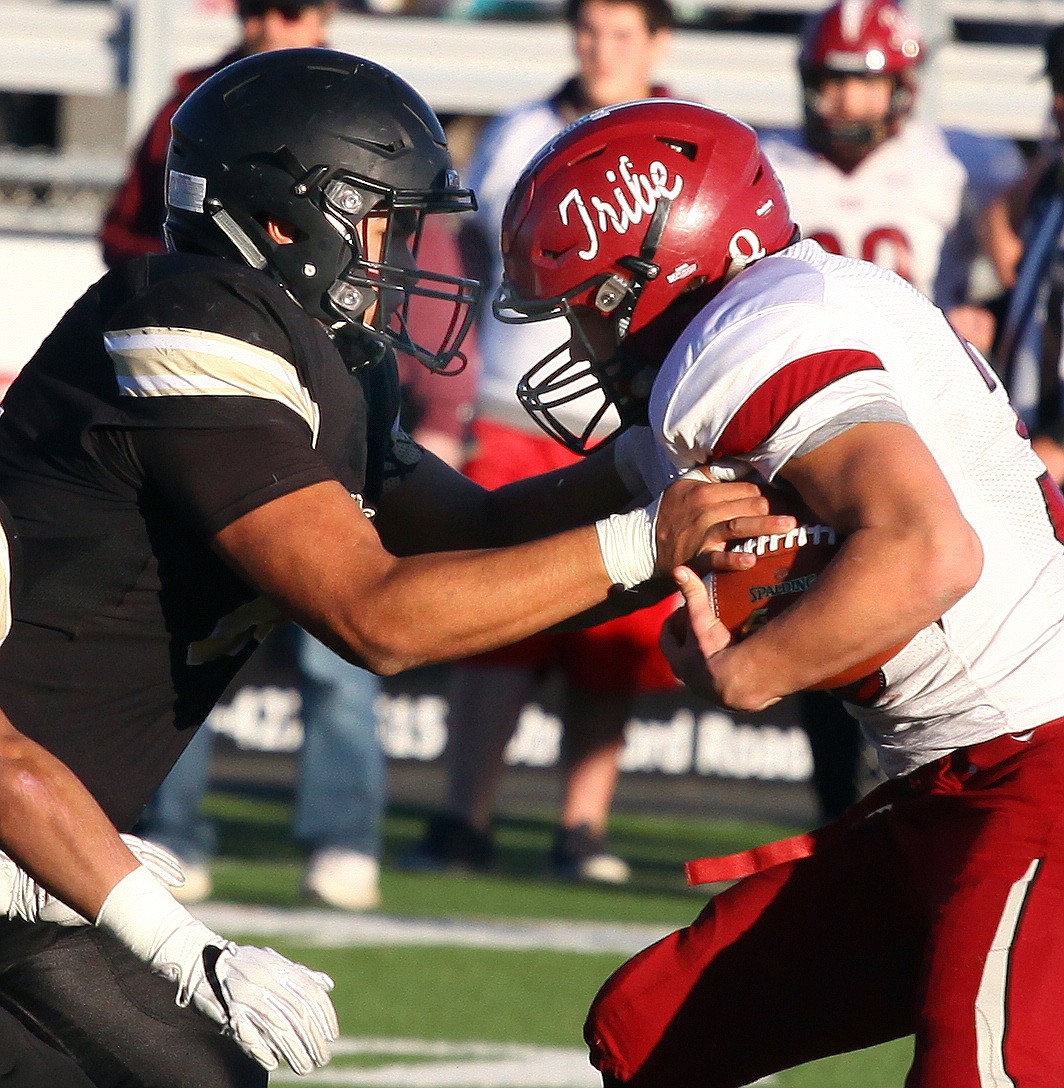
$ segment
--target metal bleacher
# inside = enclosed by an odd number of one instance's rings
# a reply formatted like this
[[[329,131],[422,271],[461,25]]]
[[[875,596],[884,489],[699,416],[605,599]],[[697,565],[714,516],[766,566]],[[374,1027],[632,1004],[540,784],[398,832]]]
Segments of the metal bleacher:
[[[175,71],[212,61],[235,39],[237,28],[233,15],[197,12],[189,0],[128,0],[124,4],[81,0],[0,0],[0,91],[56,94],[65,102],[109,104],[110,125],[70,126],[58,148],[41,150],[0,147],[0,227],[12,227],[11,194],[15,194],[15,221],[32,230],[35,200],[24,196],[45,186],[66,187],[69,192],[106,190],[121,177],[128,151],[168,91]],[[450,17],[341,13],[330,35],[334,46],[373,57],[407,77],[442,114],[489,115],[553,88],[572,68],[567,29],[549,3],[540,6],[543,17],[529,20],[470,18],[468,7],[452,6]],[[1037,139],[1044,123],[1047,98],[1045,83],[1037,79],[1042,55],[1037,43],[1046,26],[1064,21],[1064,0],[910,0],[909,5],[933,47],[924,72],[921,113],[943,124],[1021,139]],[[799,13],[819,9],[825,0],[738,0],[731,4],[680,4],[687,25],[680,29],[663,77],[677,92],[710,103],[758,125],[792,124],[798,120],[794,35],[729,29],[743,21],[718,18],[720,14]],[[984,40],[963,40],[955,28],[968,24],[982,24]]]

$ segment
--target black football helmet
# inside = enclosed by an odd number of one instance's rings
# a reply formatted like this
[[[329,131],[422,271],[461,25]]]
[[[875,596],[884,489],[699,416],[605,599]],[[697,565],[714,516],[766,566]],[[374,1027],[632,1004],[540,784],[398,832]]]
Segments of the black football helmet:
[[[417,256],[426,215],[476,209],[472,191],[460,186],[438,118],[422,97],[399,76],[372,61],[329,49],[292,49],[257,54],[225,67],[195,90],[175,113],[167,162],[165,235],[170,249],[223,256],[267,271],[310,314],[334,332],[370,336],[379,353],[387,343],[439,372],[456,372],[466,364],[459,347],[471,323],[480,288],[475,281],[418,268]],[[381,260],[368,261],[365,249],[366,225],[373,217],[387,217]],[[414,338],[421,326],[436,328],[438,343],[426,346]],[[275,241],[266,223],[282,223],[292,242]],[[435,310],[434,320],[419,320],[417,308]],[[370,327],[365,316],[376,306]]]

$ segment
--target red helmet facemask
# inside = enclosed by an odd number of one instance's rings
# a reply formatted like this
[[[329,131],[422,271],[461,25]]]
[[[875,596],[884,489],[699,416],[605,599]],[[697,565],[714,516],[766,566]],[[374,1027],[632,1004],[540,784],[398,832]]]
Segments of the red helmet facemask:
[[[809,21],[804,34],[799,60],[807,138],[811,146],[848,170],[895,132],[912,110],[916,89],[915,70],[926,54],[917,27],[894,0],[840,0]],[[822,114],[820,104],[820,87],[826,78],[888,76],[893,78],[894,88],[886,115],[875,121],[832,121]]]
[[[541,427],[573,451],[584,454],[644,418],[654,374],[694,309],[685,302],[703,304],[745,266],[790,244],[797,234],[783,189],[750,127],[727,115],[693,103],[656,98],[597,111],[569,127],[538,154],[519,179],[506,206],[502,222],[503,282],[492,306],[497,319],[513,324],[565,316],[574,335],[527,372],[517,389],[520,402]],[[578,433],[559,419],[555,409],[577,405],[584,409],[586,424]]]

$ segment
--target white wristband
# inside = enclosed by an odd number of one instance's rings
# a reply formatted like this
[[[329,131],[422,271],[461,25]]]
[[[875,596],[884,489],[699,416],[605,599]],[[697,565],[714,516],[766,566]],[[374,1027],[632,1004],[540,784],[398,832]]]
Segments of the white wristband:
[[[654,575],[657,555],[656,546],[656,524],[660,497],[647,506],[626,513],[612,515],[595,523],[604,565],[612,583],[630,589],[648,580]]]

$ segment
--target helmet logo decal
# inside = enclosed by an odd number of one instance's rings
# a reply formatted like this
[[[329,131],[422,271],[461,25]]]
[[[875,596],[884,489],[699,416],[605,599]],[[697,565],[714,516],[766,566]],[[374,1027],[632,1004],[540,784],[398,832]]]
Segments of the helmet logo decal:
[[[730,240],[728,249],[734,265],[742,268],[766,256],[767,252],[756,233],[747,227],[736,232]]]
[[[169,170],[167,200],[171,207],[200,214],[204,213],[204,203],[206,195],[206,178],[199,176],[191,175],[174,170]]]
[[[689,262],[683,262],[677,268],[667,275],[666,279],[669,284],[673,284],[692,275],[697,269],[697,264]]]
[[[668,168],[657,159],[650,163],[646,173],[633,172],[631,159],[623,154],[619,159],[616,171],[612,169],[605,171],[605,178],[609,183],[622,182],[613,186],[612,195],[615,204],[598,196],[592,196],[589,202],[597,215],[593,216],[581,191],[575,187],[568,192],[559,204],[558,209],[563,225],[570,223],[570,208],[575,208],[587,234],[587,245],[577,253],[580,258],[586,261],[594,260],[599,251],[599,236],[611,228],[623,236],[633,226],[652,214],[661,198],[674,199],[683,190],[684,180],[679,174],[670,180]]]

